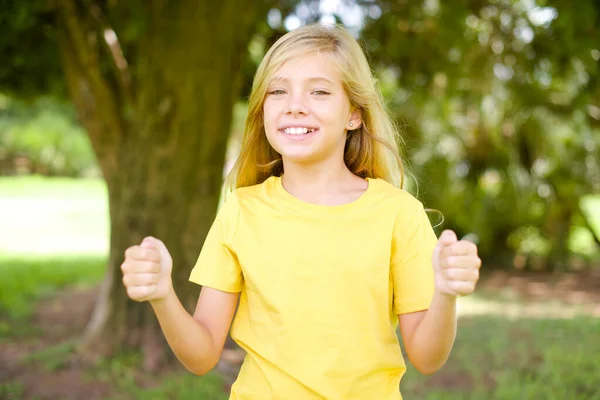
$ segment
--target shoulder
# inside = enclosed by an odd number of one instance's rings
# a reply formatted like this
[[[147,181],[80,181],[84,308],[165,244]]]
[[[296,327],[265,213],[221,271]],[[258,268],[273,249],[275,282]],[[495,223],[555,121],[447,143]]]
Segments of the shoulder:
[[[376,180],[378,196],[377,207],[382,213],[386,213],[393,221],[395,235],[403,235],[407,232],[412,232],[427,226],[431,227],[432,225],[428,212],[424,205],[416,196],[381,179]]]
[[[267,197],[271,197],[273,193],[275,184],[275,177],[271,176],[261,183],[249,186],[237,188],[230,195],[237,198],[239,202],[249,201],[253,200]]]
[[[274,181],[275,177],[269,177],[264,182],[250,186],[238,188],[231,192],[225,193],[224,196],[223,207],[235,208],[239,211],[240,209],[251,208],[258,203],[263,203],[274,196],[275,186]]]
[[[424,208],[423,203],[413,195],[404,189],[399,188],[382,179],[375,179],[370,181],[375,185],[375,191],[377,195],[379,203],[386,206],[391,207],[400,213],[414,213]]]

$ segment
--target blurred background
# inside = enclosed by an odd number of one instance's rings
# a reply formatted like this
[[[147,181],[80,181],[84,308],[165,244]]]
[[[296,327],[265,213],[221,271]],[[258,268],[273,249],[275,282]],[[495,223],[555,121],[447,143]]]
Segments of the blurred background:
[[[255,2],[238,0],[136,1],[99,0],[5,1],[0,9],[0,353],[0,399],[225,399],[244,355],[230,342],[217,369],[202,378],[189,375],[174,361],[148,305],[129,302],[122,288],[119,268],[125,248],[152,234],[164,240],[174,256],[176,289],[187,308],[192,311],[199,289],[186,281],[219,204],[221,184],[239,149],[253,73],[270,45],[285,33],[311,22],[340,23],[349,28],[366,51],[390,110],[403,129],[402,154],[408,166],[406,189],[444,216],[431,215],[438,232],[447,227],[478,241],[484,265],[477,293],[459,300],[459,332],[454,350],[446,366],[433,376],[420,376],[410,365],[401,385],[405,399],[600,399],[600,319],[600,3],[594,0],[274,0]]]

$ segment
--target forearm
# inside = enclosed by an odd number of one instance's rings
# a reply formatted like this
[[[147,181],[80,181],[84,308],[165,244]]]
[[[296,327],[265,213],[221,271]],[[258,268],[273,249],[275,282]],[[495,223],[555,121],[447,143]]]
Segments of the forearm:
[[[456,335],[457,326],[456,307],[456,297],[442,294],[436,292],[431,303],[430,307],[423,318],[417,326],[410,338],[410,343],[406,344],[407,353],[412,364],[421,372],[425,374],[430,374],[442,367],[448,358],[452,348]]]
[[[218,361],[220,350],[215,347],[213,338],[209,330],[202,324],[193,318],[182,305],[174,291],[172,289],[170,294],[162,300],[156,301],[150,301],[168,343],[180,362],[191,372],[198,375],[202,375],[208,372],[215,366]]]

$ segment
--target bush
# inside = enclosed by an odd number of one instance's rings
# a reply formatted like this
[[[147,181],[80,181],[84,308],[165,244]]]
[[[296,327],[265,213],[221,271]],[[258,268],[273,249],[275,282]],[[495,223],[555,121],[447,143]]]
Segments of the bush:
[[[0,95],[0,174],[5,175],[28,174],[39,174],[47,176],[69,176],[73,177],[90,176],[99,176],[99,170],[94,153],[86,133],[76,120],[73,106],[51,98],[41,98],[31,102],[22,102]]]

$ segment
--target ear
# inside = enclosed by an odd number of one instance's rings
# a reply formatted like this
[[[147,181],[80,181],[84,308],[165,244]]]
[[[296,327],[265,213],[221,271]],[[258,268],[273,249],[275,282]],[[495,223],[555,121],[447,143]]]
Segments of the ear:
[[[346,130],[350,131],[353,130],[358,129],[362,124],[362,117],[361,113],[359,109],[354,109],[350,115],[348,122],[346,124]]]

